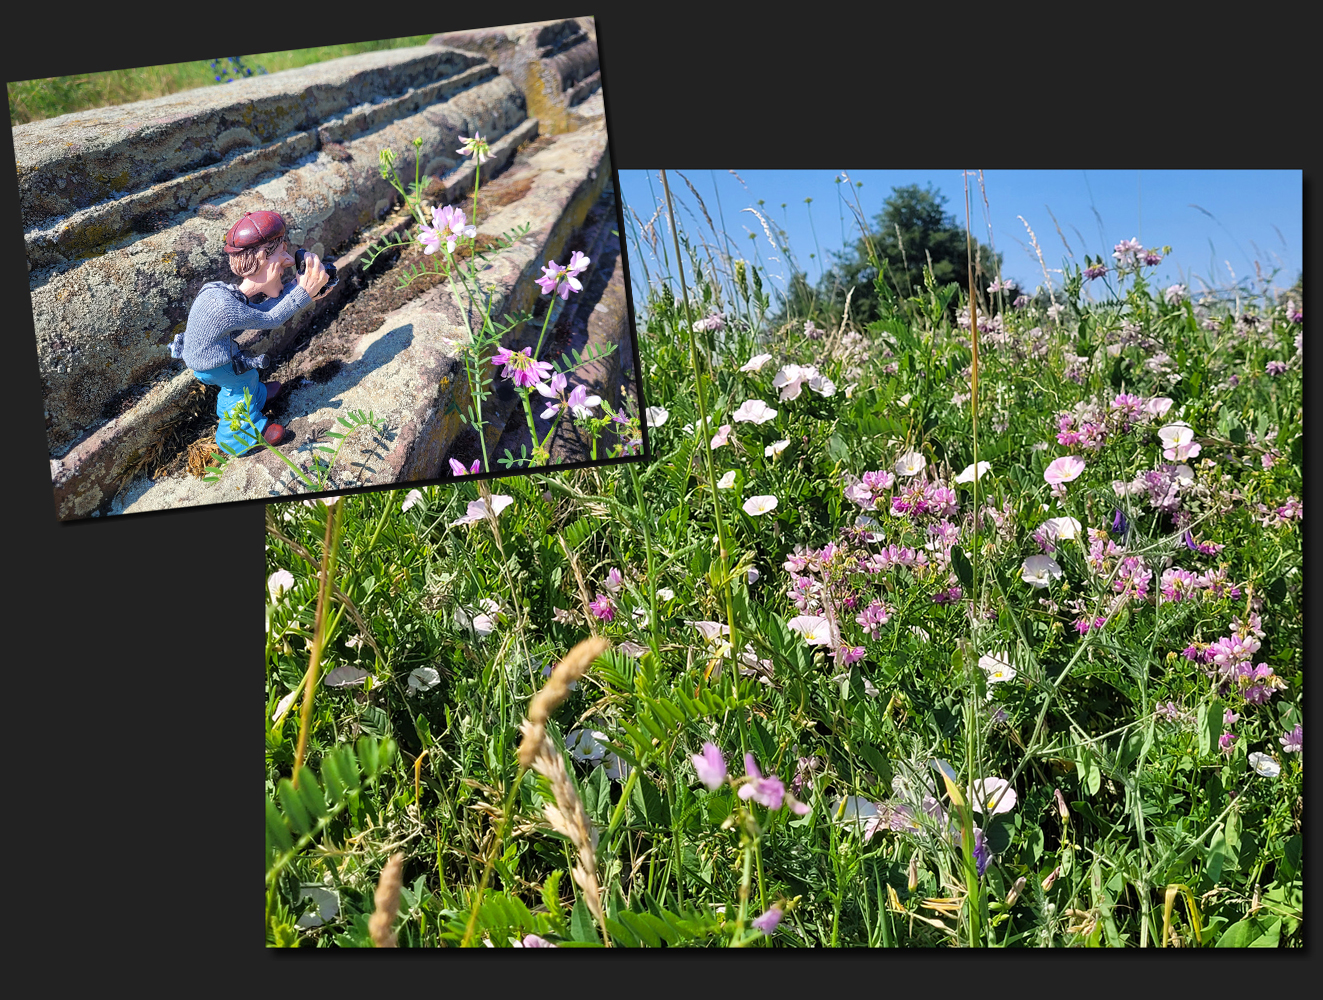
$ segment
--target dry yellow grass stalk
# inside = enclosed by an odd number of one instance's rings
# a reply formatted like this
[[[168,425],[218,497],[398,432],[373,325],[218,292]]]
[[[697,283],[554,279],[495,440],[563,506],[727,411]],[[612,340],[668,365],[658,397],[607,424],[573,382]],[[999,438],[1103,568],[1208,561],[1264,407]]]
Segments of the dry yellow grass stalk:
[[[570,839],[578,853],[579,862],[570,873],[583,893],[585,903],[605,933],[600,887],[597,879],[595,853],[597,841],[597,834],[567,773],[561,755],[543,731],[532,765],[534,771],[549,780],[556,805],[546,805],[544,810],[549,823],[554,830]]]
[[[586,904],[606,936],[600,888],[597,878],[595,851],[598,838],[565,767],[563,758],[545,732],[545,724],[550,715],[568,696],[571,684],[583,676],[591,664],[610,644],[603,638],[592,637],[577,644],[553,670],[548,681],[530,702],[519,752],[520,763],[546,778],[550,784],[556,805],[546,805],[544,812],[551,827],[569,839],[575,846],[579,860],[570,873],[581,890]]]
[[[524,728],[524,739],[519,748],[519,760],[522,767],[532,767],[545,733],[545,724],[550,715],[568,696],[571,684],[583,676],[594,659],[606,650],[609,644],[604,638],[590,637],[577,644],[553,670],[546,684],[531,700],[527,714],[527,723]]]
[[[383,868],[374,897],[375,909],[369,920],[369,933],[376,947],[397,947],[397,940],[393,925],[399,910],[402,876],[403,852],[396,852]]]

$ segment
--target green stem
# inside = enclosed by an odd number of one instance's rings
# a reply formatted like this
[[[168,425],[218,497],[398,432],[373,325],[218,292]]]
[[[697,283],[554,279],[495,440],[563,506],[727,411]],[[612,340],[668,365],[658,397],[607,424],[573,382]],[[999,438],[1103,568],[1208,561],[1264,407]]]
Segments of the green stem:
[[[536,447],[538,440],[531,405],[531,389],[521,392],[521,399],[532,441]]]
[[[482,417],[482,382],[481,359],[476,355],[477,339],[472,328],[468,307],[461,310],[470,346],[474,351],[464,352],[464,363],[466,379],[469,383],[474,431],[478,436],[483,458],[483,472],[491,471],[491,467]],[[459,276],[465,291],[469,296],[471,302],[480,297],[470,289],[462,267],[455,266],[451,258],[452,271]],[[469,353],[473,353],[473,372],[469,368]]]
[[[311,724],[312,708],[325,636],[325,616],[331,582],[334,578],[335,552],[338,542],[337,515],[342,505],[342,499],[338,499],[326,511],[327,520],[321,561],[318,597],[307,686],[305,690],[300,722],[300,729],[292,773],[292,782],[297,786],[305,755]]]
[[[251,417],[251,408],[252,398],[249,390],[245,388],[245,396],[243,404],[238,404],[226,415],[233,416],[240,405],[244,406],[244,412],[241,416],[248,424],[255,434],[257,442],[277,455],[311,491],[316,491],[318,487],[304,475],[298,466],[276,448],[267,443]],[[233,457],[240,457],[238,453],[230,452]]]
[[[711,429],[709,422],[705,386],[706,380],[700,370],[697,344],[694,334],[692,317],[678,241],[678,231],[665,170],[660,172],[677,260],[676,264],[681,288],[699,411],[698,447],[705,453],[709,484],[715,485],[717,479],[709,436]],[[714,514],[719,552],[719,567],[723,585],[732,656],[736,658],[740,648],[739,635],[733,611],[733,602],[728,565],[729,554],[719,501],[712,488]]]
[[[744,947],[743,933],[747,916],[749,892],[750,892],[753,855],[753,847],[750,839],[745,839],[742,878],[740,888],[740,903],[737,920],[736,930],[732,943],[732,947]]]
[[[544,339],[550,316],[554,310],[555,300],[553,294],[548,304],[538,341],[532,356],[535,361],[540,358],[540,350]]]
[[[372,550],[383,527],[386,522],[387,518],[393,509],[394,500],[398,492],[397,490],[392,490],[386,493],[386,502],[382,514],[370,539],[364,551],[367,552]]]

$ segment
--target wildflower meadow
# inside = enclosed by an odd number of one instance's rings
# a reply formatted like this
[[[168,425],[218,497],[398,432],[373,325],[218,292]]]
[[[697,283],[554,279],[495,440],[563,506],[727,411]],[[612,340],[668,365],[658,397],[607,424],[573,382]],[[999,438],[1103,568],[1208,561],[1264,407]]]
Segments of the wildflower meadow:
[[[682,222],[672,174],[659,175],[660,205],[631,207],[628,247],[651,463],[492,478],[266,507],[266,942],[273,947],[1298,947],[1303,943],[1302,296],[1275,296],[1264,281],[1202,292],[1150,282],[1166,248],[1126,240],[1105,258],[1068,259],[1035,290],[1019,289],[970,253],[968,283],[903,280],[876,254],[867,278],[870,318],[855,320],[850,297],[780,296],[756,255],[739,256],[717,227]],[[532,354],[496,356],[531,407],[531,390],[574,407]],[[422,231],[442,249],[465,228],[459,212]],[[574,260],[547,272],[544,293],[574,289]],[[708,217],[692,199],[684,219]]]

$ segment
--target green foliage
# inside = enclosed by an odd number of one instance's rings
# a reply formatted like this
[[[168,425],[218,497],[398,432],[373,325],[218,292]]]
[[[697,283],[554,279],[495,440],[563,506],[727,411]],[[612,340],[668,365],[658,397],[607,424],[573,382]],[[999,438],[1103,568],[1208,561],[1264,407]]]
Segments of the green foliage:
[[[221,71],[212,65],[215,60],[198,60],[193,62],[11,82],[7,83],[11,124],[17,125],[92,108],[150,99],[193,88],[216,85],[215,77]],[[365,52],[424,44],[432,36],[420,35],[392,39],[264,53],[234,58],[274,72]]]

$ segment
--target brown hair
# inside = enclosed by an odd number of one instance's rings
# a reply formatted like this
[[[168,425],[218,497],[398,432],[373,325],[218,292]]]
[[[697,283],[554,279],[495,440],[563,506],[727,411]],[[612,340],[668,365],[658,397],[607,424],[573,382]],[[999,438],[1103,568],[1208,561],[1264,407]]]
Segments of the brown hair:
[[[262,244],[244,249],[238,252],[228,254],[230,268],[235,275],[246,278],[257,272],[286,240],[286,236],[283,232],[280,236]]]

